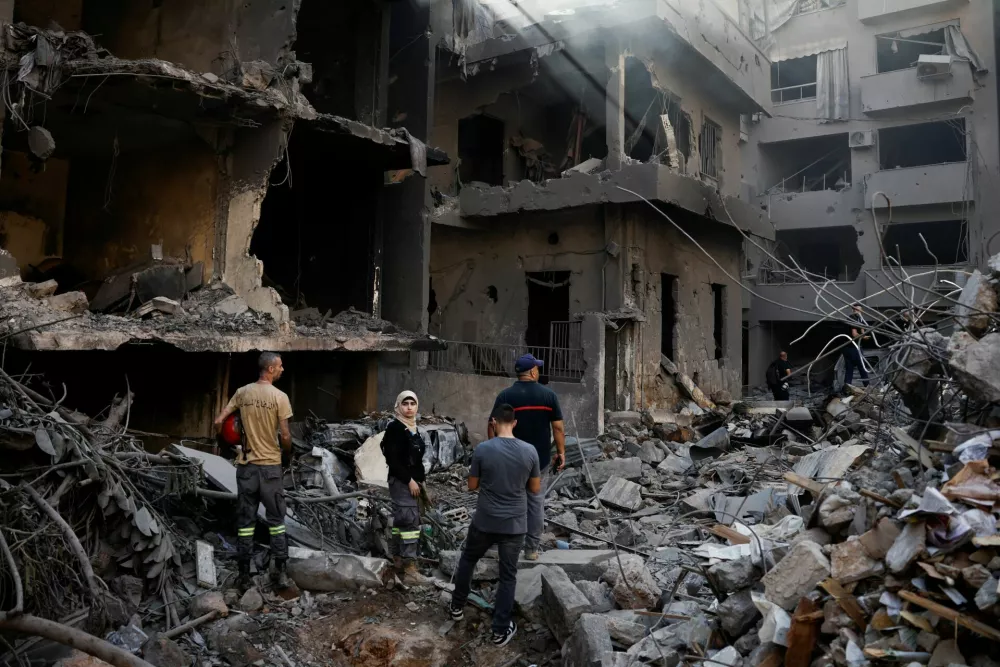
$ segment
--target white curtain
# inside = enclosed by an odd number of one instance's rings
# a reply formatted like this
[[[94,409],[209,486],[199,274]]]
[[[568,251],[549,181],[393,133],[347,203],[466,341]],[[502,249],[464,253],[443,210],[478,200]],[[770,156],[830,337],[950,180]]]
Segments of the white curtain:
[[[953,57],[957,59],[967,61],[977,74],[984,72],[984,68],[978,55],[968,42],[958,26],[956,25],[946,25],[945,30],[946,50]]]
[[[819,118],[823,120],[834,121],[848,120],[850,113],[847,50],[844,48],[822,52],[817,55],[817,106]]]

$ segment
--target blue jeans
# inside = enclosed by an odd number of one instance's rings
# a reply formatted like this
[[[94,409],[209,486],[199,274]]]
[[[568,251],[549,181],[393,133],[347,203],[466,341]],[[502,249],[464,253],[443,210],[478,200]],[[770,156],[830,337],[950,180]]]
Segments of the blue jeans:
[[[869,387],[869,376],[863,364],[860,352],[853,344],[849,344],[844,348],[845,372],[845,385],[851,385],[853,380],[854,369],[857,368],[860,376],[865,387]]]
[[[499,562],[499,584],[495,598],[492,625],[493,632],[497,634],[503,633],[508,629],[511,619],[514,602],[518,559],[524,542],[524,534],[510,534],[488,533],[479,530],[474,526],[470,525],[464,548],[459,561],[455,579],[455,589],[452,599],[453,608],[462,608],[466,604],[470,590],[474,570],[477,563],[494,544],[498,546]]]

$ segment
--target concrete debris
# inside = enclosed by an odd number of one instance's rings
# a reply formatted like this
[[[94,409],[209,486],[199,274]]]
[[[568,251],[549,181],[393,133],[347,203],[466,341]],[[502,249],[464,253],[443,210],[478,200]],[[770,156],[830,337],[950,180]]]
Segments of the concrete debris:
[[[765,595],[768,600],[787,610],[792,610],[801,598],[814,589],[819,582],[830,576],[831,563],[820,546],[814,542],[805,541],[797,543],[776,566],[764,576]]]
[[[634,554],[624,554],[608,563],[602,577],[611,587],[612,594],[620,608],[627,609],[651,609],[656,607],[661,595],[660,588],[645,564],[642,558]]]
[[[542,588],[542,602],[544,606],[544,618],[550,630],[557,640],[562,643],[567,640],[580,617],[584,614],[592,611],[592,606],[587,598],[570,580],[566,574],[561,568],[553,566],[548,568],[541,574]]]
[[[729,636],[734,637],[741,636],[750,630],[761,617],[761,613],[755,605],[749,590],[744,590],[730,596],[718,606],[717,614],[722,628]]]
[[[603,487],[599,493],[598,498],[603,504],[616,509],[632,512],[636,510],[642,505],[641,488],[638,484],[619,477],[612,477]]]
[[[376,588],[383,586],[390,575],[390,563],[384,559],[365,557],[352,554],[336,554],[327,552],[294,548],[290,548],[287,568],[289,576],[301,590],[322,592],[359,589],[363,587]]]
[[[563,667],[602,667],[604,663],[604,655],[613,651],[612,639],[608,629],[609,621],[603,616],[595,614],[585,613],[579,617],[574,626],[572,633],[562,646],[561,654]]]
[[[974,270],[968,278],[958,298],[958,302],[954,308],[957,324],[966,329],[974,336],[982,336],[987,330],[991,322],[991,314],[998,311],[998,303],[996,290],[989,280],[978,270]]]

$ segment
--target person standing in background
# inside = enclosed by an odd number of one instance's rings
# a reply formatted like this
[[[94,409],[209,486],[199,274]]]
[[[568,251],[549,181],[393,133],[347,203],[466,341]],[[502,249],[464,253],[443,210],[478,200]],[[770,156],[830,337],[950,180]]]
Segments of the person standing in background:
[[[513,436],[532,445],[537,451],[541,474],[541,492],[528,495],[528,528],[524,543],[525,559],[537,561],[544,524],[545,489],[550,478],[552,466],[559,472],[565,468],[565,430],[562,412],[556,393],[538,381],[544,362],[527,353],[515,361],[516,383],[500,392],[494,403],[494,413],[503,403],[512,406],[517,420]],[[488,438],[493,438],[496,434],[492,418],[487,428]],[[552,454],[553,440],[556,446],[556,454]]]

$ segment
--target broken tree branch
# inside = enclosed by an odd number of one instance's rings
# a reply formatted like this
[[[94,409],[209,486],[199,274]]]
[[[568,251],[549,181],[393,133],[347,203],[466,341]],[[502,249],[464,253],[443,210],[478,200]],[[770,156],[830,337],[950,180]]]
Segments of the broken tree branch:
[[[916,604],[953,623],[964,627],[976,633],[994,640],[1000,640],[1000,631],[971,617],[909,591],[900,591],[899,596],[905,600]]]
[[[185,633],[213,619],[218,615],[218,611],[212,611],[176,627],[166,632],[162,633],[162,636],[168,639],[172,639]]]
[[[0,531],[0,545],[6,562],[11,571],[11,575],[14,581],[15,587],[16,600],[14,608],[7,613],[12,616],[23,613],[24,605],[24,598],[22,580],[12,553],[2,531]]]
[[[68,545],[79,561],[87,583],[92,599],[96,605],[101,603],[101,595],[98,580],[93,570],[89,557],[72,528],[55,508],[49,505],[33,487],[26,483],[22,483],[20,487],[27,493],[41,510],[55,523],[59,526],[67,541]]]
[[[152,664],[117,647],[104,640],[73,627],[31,615],[21,615],[0,620],[0,630],[11,630],[30,635],[35,635],[77,649],[117,667],[154,667]]]

